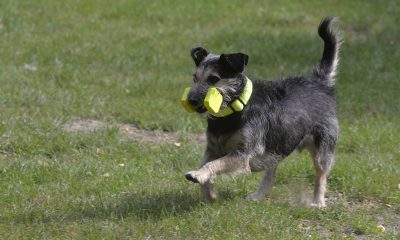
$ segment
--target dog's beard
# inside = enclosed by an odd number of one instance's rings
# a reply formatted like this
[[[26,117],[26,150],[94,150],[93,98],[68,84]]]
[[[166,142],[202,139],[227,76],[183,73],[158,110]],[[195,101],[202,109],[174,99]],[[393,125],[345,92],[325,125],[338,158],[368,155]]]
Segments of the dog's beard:
[[[203,106],[199,106],[201,107],[197,107],[196,110],[197,113],[202,114],[206,112],[208,110]]]
[[[229,103],[231,103],[234,99],[238,97],[238,93],[242,86],[242,82],[240,79],[236,78],[226,78],[228,79],[223,79],[220,84],[216,86],[219,92],[222,94],[223,98],[223,102],[220,109],[224,108],[229,107]]]

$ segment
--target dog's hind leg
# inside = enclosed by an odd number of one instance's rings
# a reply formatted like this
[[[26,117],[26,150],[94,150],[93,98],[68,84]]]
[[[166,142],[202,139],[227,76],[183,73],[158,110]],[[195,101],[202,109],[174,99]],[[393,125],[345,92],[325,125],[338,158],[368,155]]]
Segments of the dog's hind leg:
[[[267,193],[271,190],[274,183],[276,170],[277,169],[277,165],[270,167],[265,171],[265,174],[261,182],[256,191],[250,194],[245,198],[248,200],[261,200],[265,198]]]
[[[216,200],[217,196],[216,189],[215,191],[215,186],[214,182],[208,181],[201,185],[201,194],[203,201],[208,202],[213,202]]]
[[[314,196],[312,205],[318,207],[324,207],[326,206],[325,201],[325,194],[327,186],[327,178],[332,164],[334,160],[333,154],[324,152],[325,151],[319,151],[316,155],[313,160],[315,169],[316,171],[316,177],[314,189]]]
[[[332,166],[334,162],[334,152],[336,141],[336,137],[332,136],[326,136],[324,137],[318,137],[314,140],[314,144],[308,148],[313,158],[314,167],[316,172],[316,177],[314,189],[314,194],[312,206],[321,207],[326,207],[325,200],[325,194],[327,186],[327,178]]]

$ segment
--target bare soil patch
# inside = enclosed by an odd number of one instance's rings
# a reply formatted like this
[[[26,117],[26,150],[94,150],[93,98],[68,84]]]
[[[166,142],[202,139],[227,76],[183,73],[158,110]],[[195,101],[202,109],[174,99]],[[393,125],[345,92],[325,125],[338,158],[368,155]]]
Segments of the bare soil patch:
[[[189,141],[195,141],[200,143],[204,143],[206,139],[205,134],[188,134],[184,136],[174,132],[153,131],[144,129],[141,129],[134,124],[108,124],[104,122],[99,120],[89,119],[76,119],[66,123],[63,127],[64,131],[72,133],[87,133],[107,128],[117,128],[123,136],[131,140],[135,140],[149,143],[154,144],[173,144],[179,147],[181,140],[185,139]]]

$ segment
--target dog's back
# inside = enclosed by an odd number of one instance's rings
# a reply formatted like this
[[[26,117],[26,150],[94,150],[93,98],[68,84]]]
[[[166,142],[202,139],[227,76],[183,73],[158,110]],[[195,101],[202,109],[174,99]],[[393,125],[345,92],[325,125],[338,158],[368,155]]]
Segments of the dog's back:
[[[286,156],[293,152],[305,136],[310,135],[318,135],[318,129],[323,128],[329,128],[336,120],[336,102],[335,91],[333,87],[324,85],[311,78],[301,77],[290,77],[283,79],[275,80],[270,82],[262,81],[254,81],[254,91],[248,107],[244,112],[242,116],[244,122],[256,125],[252,127],[255,131],[264,133],[264,137],[265,151]],[[266,124],[259,125],[260,122]]]
[[[270,152],[276,154],[286,156],[295,150],[301,142],[307,136],[312,136],[318,145],[323,134],[330,138],[329,142],[335,145],[338,132],[338,124],[336,114],[336,110],[337,106],[334,86],[337,66],[338,62],[339,38],[331,29],[331,23],[333,18],[328,17],[321,22],[317,32],[324,41],[323,57],[311,76],[306,77],[304,76],[290,77],[279,79],[273,81],[253,80],[254,89],[248,105],[238,119],[232,120],[224,120],[214,119],[209,122],[212,126],[214,121],[220,122],[219,127],[209,128],[212,132],[216,133],[213,129],[220,131],[228,126],[237,126],[237,128],[247,125],[254,125],[249,128],[255,132],[254,135],[264,135],[264,151]],[[234,127],[229,131],[233,132],[236,130]]]

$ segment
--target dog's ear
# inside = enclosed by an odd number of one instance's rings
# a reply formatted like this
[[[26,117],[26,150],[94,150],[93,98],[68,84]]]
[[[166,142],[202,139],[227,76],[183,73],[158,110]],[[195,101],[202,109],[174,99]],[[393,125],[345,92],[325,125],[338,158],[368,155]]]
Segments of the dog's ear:
[[[208,54],[209,54],[207,50],[201,47],[196,47],[191,50],[191,55],[194,61],[196,66],[199,66],[200,64]]]
[[[224,65],[236,73],[240,73],[243,72],[245,66],[247,65],[249,56],[243,53],[233,53],[231,54],[221,54],[219,61]]]

